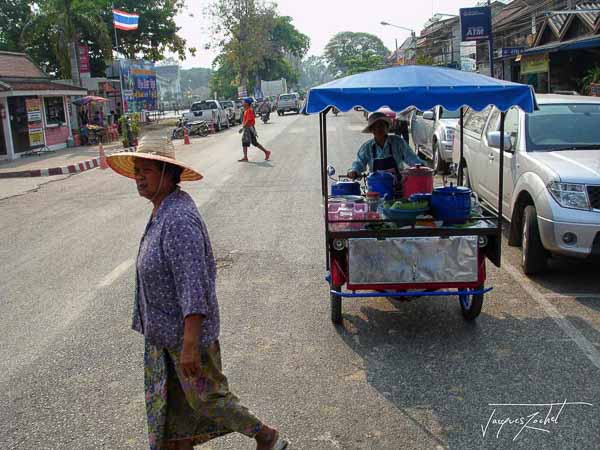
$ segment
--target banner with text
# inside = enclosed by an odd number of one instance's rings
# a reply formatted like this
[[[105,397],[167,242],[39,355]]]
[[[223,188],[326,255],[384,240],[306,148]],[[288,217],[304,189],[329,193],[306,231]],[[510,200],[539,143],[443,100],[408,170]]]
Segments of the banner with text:
[[[129,60],[120,60],[123,91],[123,96],[125,101],[124,112],[140,112],[143,110],[153,111],[158,109],[158,98],[156,76],[156,72],[153,64],[148,62]]]

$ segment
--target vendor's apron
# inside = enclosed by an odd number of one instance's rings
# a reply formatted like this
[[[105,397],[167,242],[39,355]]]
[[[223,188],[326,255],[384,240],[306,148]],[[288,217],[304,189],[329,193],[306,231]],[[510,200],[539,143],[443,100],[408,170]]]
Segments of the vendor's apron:
[[[376,158],[376,146],[374,143],[371,148],[372,157],[373,161],[372,170],[373,172],[377,171],[381,171],[388,172],[393,174],[395,178],[395,194],[397,198],[402,197],[402,191],[401,174],[399,169],[393,156],[382,158]]]

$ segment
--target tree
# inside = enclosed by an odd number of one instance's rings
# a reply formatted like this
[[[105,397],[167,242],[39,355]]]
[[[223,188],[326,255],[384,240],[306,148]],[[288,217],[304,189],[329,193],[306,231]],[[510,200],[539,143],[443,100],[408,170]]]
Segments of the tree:
[[[79,42],[91,42],[101,52],[110,54],[111,46],[110,35],[102,20],[100,7],[97,0],[41,0],[32,2],[33,12],[29,20],[21,29],[20,40],[20,47],[28,53],[40,64],[46,67],[48,71],[60,77],[78,79],[78,75],[70,63],[76,58],[77,46]]]
[[[335,35],[326,45],[324,55],[331,68],[333,74],[337,77],[348,75],[352,73],[357,73],[357,70],[364,71],[379,69],[383,67],[386,56],[389,54],[389,50],[385,47],[380,38],[368,33],[342,32]]]
[[[331,81],[333,77],[328,66],[325,58],[321,56],[310,56],[301,62],[301,66],[299,84],[301,88],[306,89]]]
[[[20,41],[21,31],[31,18],[33,13],[31,0],[3,0],[3,4],[0,10],[0,50],[7,51],[21,51]]]
[[[141,58],[153,61],[160,61],[165,58],[165,53],[169,51],[177,54],[181,60],[185,59],[186,50],[194,56],[196,49],[192,47],[186,49],[186,40],[177,34],[180,29],[175,22],[175,16],[185,9],[185,0],[117,0],[113,2],[109,0],[95,0],[103,3],[104,21],[112,32],[113,20],[111,6],[114,2],[114,7],[128,12],[140,14],[138,30],[123,32],[118,31],[119,49],[130,59]]]
[[[278,15],[275,4],[266,5],[260,0],[214,0],[209,11],[212,22],[212,30],[215,37],[213,42],[221,51],[213,64],[215,73],[211,81],[211,88],[221,95],[234,96],[238,86],[246,86],[250,91],[262,79],[272,79],[285,78],[293,84],[297,82],[299,72],[292,62],[298,60],[306,54],[310,44],[309,37],[301,33],[293,26],[291,17]]]

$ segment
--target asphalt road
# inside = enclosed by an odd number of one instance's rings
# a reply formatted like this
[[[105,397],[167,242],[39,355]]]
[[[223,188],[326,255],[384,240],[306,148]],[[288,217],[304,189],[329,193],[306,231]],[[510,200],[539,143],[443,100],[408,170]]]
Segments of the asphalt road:
[[[335,328],[329,321],[328,287],[324,281],[324,249],[318,151],[318,118],[273,115],[271,124],[258,125],[259,139],[274,151],[272,161],[264,163],[261,152],[251,150],[252,163],[240,163],[240,136],[232,130],[177,146],[178,156],[203,172],[205,180],[183,186],[194,197],[208,225],[219,267],[218,294],[221,308],[223,365],[233,390],[258,416],[281,429],[296,449],[478,449],[482,448],[593,449],[600,447],[600,280],[598,268],[583,262],[553,261],[549,274],[529,280],[520,273],[518,249],[506,248],[502,270],[488,265],[488,284],[495,287],[486,297],[483,312],[475,324],[463,322],[457,299],[429,298],[408,302],[368,299],[347,301],[344,305],[345,327]],[[134,261],[138,243],[151,210],[148,202],[138,197],[133,182],[107,171],[93,170],[40,186],[37,190],[0,200],[0,347],[3,356],[0,368],[0,449],[141,449],[147,447],[142,374],[143,338],[129,329],[134,285]],[[349,113],[329,118],[330,160],[341,172],[347,168],[364,136],[358,132],[364,124],[361,114]],[[204,449],[251,449],[253,442],[239,435],[231,435],[204,445]],[[522,417],[547,423],[522,425],[513,422]],[[551,408],[548,403],[581,402]]]

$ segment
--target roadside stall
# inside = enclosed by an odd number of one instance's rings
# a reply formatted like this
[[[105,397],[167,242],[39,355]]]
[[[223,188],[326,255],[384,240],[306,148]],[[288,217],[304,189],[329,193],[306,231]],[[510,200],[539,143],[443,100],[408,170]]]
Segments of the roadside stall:
[[[310,90],[305,108],[307,114],[319,114],[322,189],[326,243],[327,280],[330,286],[331,320],[337,324],[342,323],[342,299],[369,297],[457,297],[465,320],[473,320],[480,314],[485,293],[493,289],[486,286],[486,258],[499,267],[501,262],[503,168],[504,160],[503,149],[508,136],[503,139],[505,112],[514,105],[530,113],[535,108],[535,98],[531,87],[458,70],[425,66],[400,66],[382,70],[358,74],[330,82]],[[376,172],[364,177],[362,188],[359,182],[333,178],[336,169],[328,165],[327,113],[333,108],[346,112],[357,106],[371,112],[386,107],[397,112],[412,108],[424,111],[439,106],[451,111],[460,110],[461,133],[458,137],[462,153],[462,123],[466,107],[479,111],[492,104],[502,112],[500,133],[487,138],[500,140],[499,197],[497,209],[480,205],[470,189],[460,186],[433,186],[433,175],[426,167],[412,167],[402,172],[401,190],[385,172]]]
[[[105,122],[103,104],[108,103],[108,99],[101,97],[88,95],[72,101],[77,106],[80,125],[79,132],[81,143],[82,145],[95,144],[102,142],[106,143],[108,139],[110,128]]]

